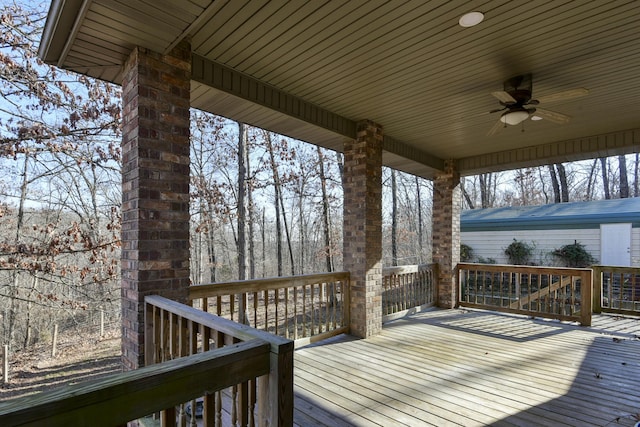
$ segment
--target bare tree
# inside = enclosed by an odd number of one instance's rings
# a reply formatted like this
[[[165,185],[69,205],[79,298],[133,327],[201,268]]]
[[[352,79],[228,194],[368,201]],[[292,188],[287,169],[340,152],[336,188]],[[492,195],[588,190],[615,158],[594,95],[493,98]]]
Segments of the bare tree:
[[[325,264],[326,271],[329,272],[333,271],[332,253],[330,228],[329,213],[329,202],[327,190],[327,181],[324,164],[325,159],[321,148],[317,146],[318,165],[322,196],[322,214],[323,234],[324,242]]]
[[[397,241],[398,223],[398,207],[397,192],[396,171],[392,169],[391,172],[391,181],[392,203],[392,211],[391,218],[392,216],[391,237],[391,252],[392,250],[391,261],[393,266],[398,266],[398,245]]]
[[[59,316],[75,317],[93,309],[97,301],[104,302],[109,298],[116,300],[111,292],[118,274],[119,226],[119,210],[114,192],[110,190],[119,179],[120,143],[120,91],[114,86],[42,64],[37,58],[36,49],[46,14],[44,5],[14,3],[2,5],[0,26],[0,167],[13,170],[17,164],[21,164],[20,186],[7,186],[3,197],[18,200],[18,210],[3,209],[3,228],[0,238],[0,308],[8,314],[2,339],[9,344],[29,345],[37,335],[31,332],[33,328]],[[33,225],[27,226],[27,214],[33,221]],[[4,280],[7,273],[11,280]]]
[[[278,230],[280,229],[279,220],[279,215],[282,215],[290,260],[291,275],[295,275],[295,265],[288,222],[286,212],[279,208],[284,208],[281,179],[279,173],[278,162],[276,162],[275,151],[275,145],[272,140],[271,133],[266,131],[265,130],[264,137],[268,150],[273,176],[273,182],[275,194],[276,208],[276,226]],[[278,275],[282,275],[281,257],[281,253],[279,250],[279,256]]]
[[[620,194],[620,198],[629,198],[629,187],[627,174],[626,155],[618,155],[619,169]]]
[[[640,197],[640,184],[639,180],[640,162],[640,154],[636,152],[635,156],[634,167],[634,197]]]
[[[242,123],[238,122],[238,148],[237,159],[238,163],[237,194],[237,229],[238,237],[237,241],[238,277],[239,280],[246,280],[246,240],[245,236],[246,224],[245,191],[246,167],[245,169],[247,130],[246,126]]]
[[[601,157],[603,158],[599,158],[601,164],[601,168],[603,187],[605,199],[611,199],[611,197],[609,181],[607,162],[607,158]]]

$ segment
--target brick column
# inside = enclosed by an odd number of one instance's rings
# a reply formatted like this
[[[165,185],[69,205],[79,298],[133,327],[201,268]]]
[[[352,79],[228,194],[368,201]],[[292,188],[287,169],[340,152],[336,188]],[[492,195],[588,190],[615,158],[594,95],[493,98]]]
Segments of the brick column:
[[[382,281],[382,127],[370,121],[358,122],[356,140],[345,143],[344,150],[344,169],[343,180],[344,196],[343,229],[344,269],[351,272],[351,291],[350,324],[352,334],[364,338],[379,334],[382,328],[382,310],[381,303]]]
[[[123,69],[123,129],[122,152],[123,159],[122,206],[122,349],[123,366],[127,371],[144,365],[144,296],[156,294],[185,303],[188,295],[189,275],[189,146],[191,51],[189,43],[183,43],[166,56],[137,47],[130,55]]]
[[[457,305],[458,291],[455,285],[455,267],[460,259],[460,223],[461,199],[460,178],[454,161],[450,160],[445,162],[445,170],[434,180],[432,224],[433,250],[433,262],[439,264],[437,305],[444,308],[453,308]]]

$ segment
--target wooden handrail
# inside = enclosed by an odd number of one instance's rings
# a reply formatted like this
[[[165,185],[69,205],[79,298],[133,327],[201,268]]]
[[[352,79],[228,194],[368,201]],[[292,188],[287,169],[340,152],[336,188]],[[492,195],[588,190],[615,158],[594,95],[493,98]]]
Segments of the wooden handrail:
[[[0,404],[0,426],[37,426],[62,427],[82,425],[114,427],[209,393],[267,374],[270,369],[270,343],[259,339],[249,341],[117,374],[89,383],[73,385]]]
[[[350,276],[350,272],[333,272],[329,273],[324,273],[284,277],[279,277],[258,279],[242,280],[193,285],[189,287],[189,297],[191,300],[238,293],[247,293],[286,288],[291,288],[326,282],[349,281]]]
[[[437,264],[420,264],[418,265],[408,265],[398,266],[384,267],[382,270],[382,275],[385,276],[395,274],[405,274],[414,273],[420,271],[431,270]]]
[[[506,270],[522,273],[541,274],[547,274],[558,271],[557,275],[572,275],[572,273],[577,273],[578,275],[582,272],[590,270],[583,268],[557,267],[541,266],[527,266],[521,265],[499,264],[464,263],[458,263],[457,267],[459,270],[464,269],[476,269],[489,272],[502,272]]]

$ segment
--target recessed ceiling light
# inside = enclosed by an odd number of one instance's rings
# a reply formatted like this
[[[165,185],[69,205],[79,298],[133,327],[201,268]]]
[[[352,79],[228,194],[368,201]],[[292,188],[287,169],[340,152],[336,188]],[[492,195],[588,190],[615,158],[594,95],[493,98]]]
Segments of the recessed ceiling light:
[[[459,25],[463,27],[471,27],[476,25],[482,22],[484,18],[484,14],[480,12],[475,11],[463,15],[459,20]]]
[[[533,115],[531,118],[531,120],[536,121],[543,120],[543,118],[539,116]]]

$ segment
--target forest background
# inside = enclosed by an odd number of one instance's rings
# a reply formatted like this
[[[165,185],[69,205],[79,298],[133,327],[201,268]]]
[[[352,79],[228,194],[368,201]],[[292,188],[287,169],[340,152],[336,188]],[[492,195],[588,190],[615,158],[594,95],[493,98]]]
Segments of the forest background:
[[[36,55],[49,4],[0,1],[0,237],[0,341],[18,350],[51,339],[51,325],[81,329],[106,314],[107,322],[118,326],[120,313],[120,138],[120,87],[47,66]],[[193,109],[191,115],[191,283],[336,271],[342,269],[342,154]],[[462,178],[464,209],[529,205],[639,196],[639,153],[632,155],[480,175]],[[386,168],[383,172],[383,233],[385,266],[431,262],[431,214],[432,182]]]

